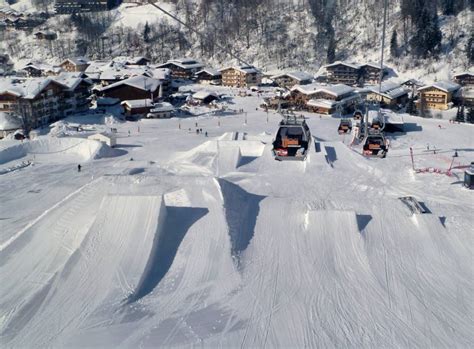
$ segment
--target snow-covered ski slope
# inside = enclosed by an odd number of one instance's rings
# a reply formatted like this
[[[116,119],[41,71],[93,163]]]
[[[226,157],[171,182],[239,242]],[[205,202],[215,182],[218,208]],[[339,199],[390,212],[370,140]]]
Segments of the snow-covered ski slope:
[[[408,117],[409,133],[390,136],[392,147],[386,159],[366,159],[346,145],[351,138],[337,135],[338,119],[309,115],[308,123],[317,142],[306,162],[276,162],[271,155],[271,140],[279,121],[279,116],[256,111],[257,98],[235,98],[236,106],[248,112],[246,126],[242,115],[218,118],[202,117],[179,120],[142,120],[139,133],[137,123],[118,124],[118,156],[85,161],[81,173],[77,173],[77,158],[63,156],[57,151],[35,158],[32,165],[0,176],[1,209],[0,256],[0,342],[3,347],[161,347],[184,346],[225,347],[339,347],[468,348],[474,346],[473,193],[460,186],[462,170],[455,170],[453,177],[435,174],[412,174],[408,147],[414,147],[416,164],[448,168],[454,148],[459,149],[455,167],[471,162],[474,146],[472,126]],[[415,215],[397,198],[410,195],[424,203],[431,213]],[[17,162],[32,158],[31,154],[0,166],[14,166]],[[195,134],[195,122],[210,136]],[[427,143],[437,148],[437,154],[425,152]],[[12,144],[2,141],[2,149]]]

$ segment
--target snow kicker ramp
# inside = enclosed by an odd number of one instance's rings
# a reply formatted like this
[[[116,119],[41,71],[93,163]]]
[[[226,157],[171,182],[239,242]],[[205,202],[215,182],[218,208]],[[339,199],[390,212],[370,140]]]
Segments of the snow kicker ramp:
[[[254,238],[244,254],[243,280],[245,284],[241,293],[228,302],[245,322],[244,329],[237,333],[229,333],[209,345],[220,344],[224,346],[259,347],[319,347],[323,348],[402,347],[471,347],[473,338],[469,331],[472,327],[472,273],[460,262],[457,271],[449,251],[440,255],[429,232],[423,227],[415,225],[410,217],[401,218],[397,213],[391,221],[381,212],[376,212],[383,220],[374,218],[361,230],[360,217],[353,212],[332,210],[307,212],[297,207],[298,203],[275,199],[262,200]],[[442,226],[437,226],[433,219],[434,235],[443,232]],[[274,212],[285,212],[281,216]],[[445,265],[440,270],[438,264]]]
[[[16,309],[12,309],[7,322],[2,325],[1,335],[9,346],[28,346],[28,338],[37,338],[36,345],[41,346],[55,344],[62,347],[62,343],[56,338],[67,338],[69,334],[80,332],[81,325],[94,323],[95,316],[99,319],[102,311],[112,313],[118,309],[143,281],[143,275],[147,273],[147,264],[156,234],[160,232],[165,209],[161,196],[106,196],[103,200],[95,220],[81,245],[71,256],[61,271],[45,279],[45,283],[41,290],[27,300]],[[22,335],[15,336],[16,332]]]
[[[33,157],[37,160],[48,162],[62,161],[73,162],[81,162],[103,157],[113,156],[117,151],[111,148],[107,145],[98,141],[79,138],[68,137],[62,138],[50,138],[45,137],[37,140],[23,142],[0,150],[0,165],[15,160],[28,156]]]

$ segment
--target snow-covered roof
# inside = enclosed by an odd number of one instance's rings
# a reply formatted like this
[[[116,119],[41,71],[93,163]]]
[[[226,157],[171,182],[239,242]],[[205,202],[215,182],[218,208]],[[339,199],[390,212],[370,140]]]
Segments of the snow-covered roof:
[[[259,70],[256,68],[252,66],[229,66],[219,70],[220,72],[231,69],[234,69],[244,73],[249,74],[259,73]]]
[[[61,65],[66,63],[69,62],[75,65],[84,65],[89,63],[88,59],[87,59],[83,57],[71,57],[73,58],[68,58],[61,62]]]
[[[118,86],[127,85],[139,89],[146,91],[154,91],[162,84],[161,80],[156,79],[143,76],[136,76],[112,84],[101,88],[100,87],[99,91],[106,91],[110,89],[114,88]]]
[[[312,80],[313,78],[314,77],[310,74],[306,72],[302,71],[292,71],[294,72],[282,73],[271,77],[271,79],[275,79],[287,76],[294,79],[298,81]]]
[[[130,108],[139,108],[150,107],[153,105],[153,101],[150,99],[138,99],[136,100],[126,100],[121,103],[121,105],[126,105]]]
[[[308,107],[309,106],[327,108],[331,108],[337,105],[338,104],[337,101],[322,99],[312,99],[307,102]]]
[[[17,117],[9,113],[1,112],[0,110],[0,131],[7,131],[14,130],[22,128],[22,124],[21,120]]]
[[[8,78],[0,79],[0,94],[7,93],[14,95],[18,97],[22,97],[28,99],[33,99],[47,87],[50,83],[54,83],[58,84],[63,85],[49,77],[47,78],[26,78],[10,77]]]
[[[196,75],[200,75],[202,73],[206,73],[212,76],[220,76],[221,74],[218,70],[211,68],[207,67],[197,72]]]
[[[453,92],[459,89],[460,85],[456,83],[449,81],[443,80],[445,81],[438,81],[430,85],[425,86],[418,89],[418,91],[421,91],[430,88],[435,88],[445,92]]]
[[[204,67],[204,64],[196,60],[188,58],[184,58],[180,59],[174,59],[170,60],[163,64],[157,66],[160,67],[164,67],[168,65],[168,64],[172,64],[184,69],[198,69]]]
[[[218,96],[216,92],[210,91],[202,90],[197,92],[192,95],[193,99],[203,100],[211,96],[217,98],[218,98]]]
[[[459,72],[461,73],[454,74],[454,77],[467,76],[474,76],[474,72],[469,71],[465,71],[463,72]]]
[[[170,112],[175,110],[174,106],[171,104],[167,102],[162,102],[160,103],[155,103],[150,111],[151,112]]]
[[[125,65],[134,65],[138,64],[141,60],[144,60],[148,61],[150,60],[145,57],[141,56],[127,57],[129,56],[116,56],[118,57],[114,57],[111,61],[116,63],[120,63]]]
[[[402,86],[395,82],[391,81],[390,82],[386,82],[382,84],[381,88],[379,93],[379,86],[369,86],[368,88],[370,92],[374,93],[379,94],[387,98],[393,99],[397,98],[406,94],[411,90],[407,88]]]
[[[71,90],[74,90],[81,82],[85,82],[90,85],[92,85],[92,83],[89,79],[85,79],[81,77],[82,73],[72,72],[64,72],[59,75],[53,78],[53,80],[61,84]]]
[[[171,71],[167,68],[150,68],[147,70],[151,77],[152,77],[156,79],[165,80],[170,78]]]
[[[367,66],[369,66],[373,68],[380,69],[380,63],[374,62],[369,61],[369,62],[361,64],[360,66],[362,67]],[[385,69],[388,67],[385,65],[383,65],[383,68]]]
[[[44,71],[48,72],[49,71],[53,72],[58,73],[62,70],[61,69],[60,67],[51,65],[46,63],[35,61],[31,61],[23,67],[23,69],[32,68],[36,69],[37,70]]]
[[[354,69],[360,69],[361,67],[361,65],[357,63],[341,61],[336,61],[335,63],[329,64],[325,66],[326,69],[332,67],[334,67],[340,65],[344,65]]]
[[[107,65],[111,64],[110,63],[110,61],[91,61],[85,71],[86,74],[93,73],[99,73],[106,69]]]
[[[343,84],[329,85],[326,86],[316,83],[305,85],[295,85],[290,91],[298,91],[304,94],[310,95],[322,92],[338,97],[351,93],[355,91],[352,87]]]

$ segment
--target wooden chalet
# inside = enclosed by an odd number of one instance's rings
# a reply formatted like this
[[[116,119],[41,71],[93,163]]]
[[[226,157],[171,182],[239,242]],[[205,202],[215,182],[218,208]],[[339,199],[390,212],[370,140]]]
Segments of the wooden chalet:
[[[270,77],[278,86],[286,88],[290,88],[296,85],[304,85],[312,83],[314,77],[310,74],[302,71],[295,71],[287,73],[280,74]]]
[[[255,85],[259,85],[261,82],[261,74],[255,67],[249,66],[241,66],[237,67],[227,67],[220,70],[222,77],[222,84],[225,86],[237,87],[240,88],[245,87],[249,87]]]
[[[358,64],[338,61],[336,62],[325,66],[326,72],[327,82],[334,84],[357,85],[361,83],[362,76],[361,66]]]
[[[474,85],[474,72],[463,72],[454,75],[454,81],[458,84],[462,86],[470,85]]]
[[[395,109],[404,105],[407,103],[409,96],[410,89],[406,87],[393,82],[387,82],[382,84],[380,92],[379,91],[379,86],[375,86],[369,87],[366,96],[366,100],[371,101],[375,101],[380,102],[382,106],[386,108]]]
[[[102,97],[117,98],[122,101],[131,100],[140,100],[149,98],[154,101],[160,97],[162,81],[157,79],[151,78],[144,76],[136,76],[109,85],[101,88],[97,89],[97,94]]]
[[[77,58],[69,58],[63,61],[60,65],[60,66],[64,71],[69,72],[83,72],[88,68],[89,64],[88,60],[84,58],[79,57]]]
[[[189,59],[179,59],[171,60],[163,64],[157,66],[157,68],[166,68],[170,69],[172,77],[176,79],[192,79],[195,75],[198,72],[204,68],[204,65],[198,61],[193,59]]]
[[[195,74],[196,81],[201,84],[215,85],[219,85],[222,84],[222,74],[218,71],[214,69],[210,68],[204,68]]]
[[[448,110],[451,106],[452,100],[454,93],[461,87],[458,84],[450,81],[438,81],[436,83],[422,87],[418,89],[418,97],[417,105],[419,108],[421,103],[424,103],[424,105],[427,109],[444,110]]]

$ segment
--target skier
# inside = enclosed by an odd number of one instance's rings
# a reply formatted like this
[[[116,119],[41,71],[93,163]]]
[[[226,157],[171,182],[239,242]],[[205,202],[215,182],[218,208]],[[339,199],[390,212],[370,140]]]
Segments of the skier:
[[[206,130],[205,135],[205,137],[208,137],[208,132]]]
[[[130,136],[130,130],[128,130],[128,136]]]
[[[77,167],[79,173],[80,171],[81,173],[81,169],[82,167],[79,163]]]

